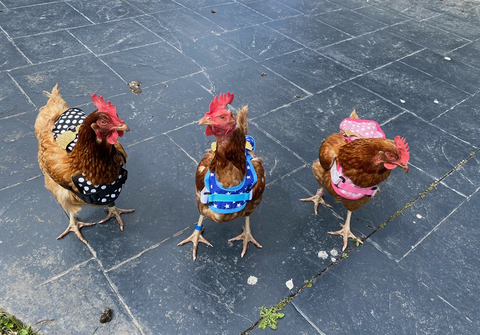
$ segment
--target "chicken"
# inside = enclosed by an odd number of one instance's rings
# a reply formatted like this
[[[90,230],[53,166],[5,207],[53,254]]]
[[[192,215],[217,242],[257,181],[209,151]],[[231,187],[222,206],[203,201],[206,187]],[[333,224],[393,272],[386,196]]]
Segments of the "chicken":
[[[108,215],[98,223],[102,223],[115,216],[122,231],[124,226],[120,214],[133,212],[134,210],[123,210],[116,207],[114,201],[118,196],[127,177],[127,172],[124,168],[126,162],[127,154],[118,140],[129,128],[118,116],[115,108],[110,102],[106,103],[100,95],[92,94],[91,98],[97,110],[86,116],[79,108],[70,108],[62,98],[57,84],[51,93],[45,92],[49,99],[46,105],[41,107],[35,123],[35,133],[38,140],[38,161],[45,178],[45,185],[65,211],[69,213],[70,222],[67,228],[57,239],[61,238],[73,231],[81,241],[88,245],[79,228],[96,224],[79,221],[75,214],[86,204],[96,206],[107,206]]]
[[[208,150],[198,165],[196,173],[196,199],[200,217],[191,236],[179,243],[179,246],[189,242],[193,242],[193,260],[196,259],[199,242],[212,246],[202,235],[202,223],[205,217],[216,222],[228,222],[240,217],[245,217],[245,224],[242,234],[229,240],[229,242],[243,240],[242,258],[246,253],[248,242],[251,242],[259,248],[263,247],[252,236],[250,225],[250,217],[255,211],[261,200],[265,185],[264,171],[261,159],[256,157],[255,150],[255,142],[253,137],[247,135],[248,131],[248,106],[238,109],[238,116],[224,108],[233,101],[234,95],[227,93],[214,98],[210,105],[209,110],[199,122],[199,125],[206,125],[206,136],[216,136],[216,141],[212,146],[212,150]]]
[[[371,199],[378,195],[379,188],[378,184],[387,179],[393,169],[399,167],[408,173],[409,148],[404,139],[397,136],[393,141],[385,138],[384,134],[376,122],[359,119],[354,110],[349,118],[342,121],[340,125],[340,132],[332,134],[323,141],[319,151],[319,159],[314,163],[312,168],[315,179],[321,187],[313,197],[301,200],[314,202],[314,210],[316,216],[319,203],[331,208],[323,199],[324,189],[348,210],[346,220],[341,230],[328,233],[343,236],[343,251],[347,247],[349,237],[361,243],[363,242],[350,232],[350,221],[352,212],[361,208]]]

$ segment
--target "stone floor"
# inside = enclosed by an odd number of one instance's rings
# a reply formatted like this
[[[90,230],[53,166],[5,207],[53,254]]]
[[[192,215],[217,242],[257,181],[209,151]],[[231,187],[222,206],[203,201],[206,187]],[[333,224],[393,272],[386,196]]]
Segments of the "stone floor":
[[[480,2],[476,0],[87,0],[0,0],[0,307],[28,324],[46,319],[41,328],[42,334],[240,334],[271,334],[273,330],[257,328],[261,306],[272,307],[291,295],[275,334],[476,334],[480,326],[480,267],[476,216],[480,207],[480,159],[469,155],[480,147]],[[83,229],[88,247],[71,234],[58,241],[69,220],[46,188],[38,165],[34,123],[38,110],[47,101],[42,91],[50,91],[57,82],[68,104],[93,112],[89,94],[98,93],[111,101],[132,131],[121,139],[129,155],[129,179],[117,204],[137,211],[124,217],[125,229],[122,233],[114,220]],[[264,249],[250,245],[245,257],[240,259],[241,243],[227,243],[227,239],[241,233],[242,219],[223,225],[206,220],[204,235],[215,247],[200,246],[198,260],[192,261],[191,244],[177,248],[177,243],[190,234],[198,217],[195,201],[194,182],[195,167],[212,141],[196,123],[204,114],[214,96],[228,91],[235,94],[234,108],[248,103],[250,111],[249,131],[257,140],[257,154],[264,159],[267,183],[263,201],[251,219],[253,233]],[[318,187],[310,171],[322,140],[337,129],[354,108],[362,118],[377,120],[388,137],[405,136],[411,148],[410,174],[395,170],[383,185],[381,195],[353,214],[352,225],[355,235],[369,238],[358,248],[350,241],[348,258],[341,258],[341,237],[328,235],[342,223],[347,211],[326,195],[334,210],[322,207],[315,217],[312,204],[298,201],[313,194]],[[469,156],[469,160],[382,229],[375,229]],[[83,221],[97,221],[105,215],[101,209],[88,207],[79,214]],[[99,324],[99,316],[107,306],[114,311],[111,323]],[[135,95],[126,84],[140,80],[143,93]],[[298,290],[314,277],[313,286]],[[285,284],[292,279],[292,290]]]

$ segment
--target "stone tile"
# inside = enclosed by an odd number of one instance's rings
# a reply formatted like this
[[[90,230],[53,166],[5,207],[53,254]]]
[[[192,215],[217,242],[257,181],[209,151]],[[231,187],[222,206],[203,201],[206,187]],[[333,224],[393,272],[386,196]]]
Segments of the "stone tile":
[[[411,66],[429,74],[435,77],[443,80],[450,84],[471,94],[477,93],[480,89],[480,70],[471,67],[462,63],[455,59],[445,59],[445,57],[428,50],[424,50],[409,57],[402,59],[401,62]]]
[[[382,23],[359,14],[353,11],[347,10],[340,10],[332,12],[315,16],[318,21],[325,23],[342,31],[352,36],[357,36],[362,35],[366,33],[386,27],[386,25]]]
[[[0,51],[0,71],[6,70],[18,67],[20,66],[29,65],[27,60],[15,46],[12,42],[8,40],[8,39],[3,32],[0,32],[0,43],[2,47]]]
[[[256,127],[254,123],[250,122],[249,127],[249,134],[255,138],[257,145],[256,154],[263,159],[263,164],[265,171],[265,179],[267,184],[281,177],[302,166],[304,163],[293,154],[267,136]],[[214,137],[207,137],[205,134],[205,126],[199,126],[195,123],[184,127],[169,133],[167,135],[190,156],[194,158],[198,163],[204,157],[205,151],[211,147],[211,143],[215,141]],[[208,111],[207,106],[204,112],[198,115],[198,120],[204,116],[204,113]]]
[[[390,11],[388,9],[382,8],[372,5],[364,7],[355,10],[355,12],[359,13],[368,17],[372,19],[383,23],[389,25],[391,25],[410,20],[410,18],[401,14],[401,13]]]
[[[387,66],[358,78],[354,79],[355,82],[379,94],[389,100],[405,108],[426,120],[431,120],[461,101],[468,97],[468,94],[438,79],[410,67],[402,63],[396,62]]]
[[[58,279],[40,286],[35,280],[35,275],[28,275],[16,274],[21,278],[19,282],[0,288],[0,291],[10,289],[18,296],[24,296],[22,306],[18,306],[18,301],[12,303],[18,311],[15,315],[30,325],[44,318],[53,318],[55,321],[45,323],[42,328],[42,333],[59,334],[63,333],[74,334],[88,334],[95,331],[96,334],[141,334],[115,293],[96,262],[92,260],[74,269]],[[107,307],[112,310],[112,321],[104,324],[99,323],[100,316]],[[85,299],[77,299],[80,295]],[[77,325],[72,328],[72,324]]]
[[[318,21],[311,17],[295,17],[293,18],[289,18],[268,23],[266,25],[302,44],[314,49],[336,43],[348,38],[350,36]]]
[[[230,66],[213,69],[208,72],[209,80],[206,81],[204,76],[194,77],[195,80],[203,79],[200,83],[208,88],[212,89],[216,95],[221,93],[230,92],[235,94],[235,100],[233,104],[235,108],[239,107],[243,104],[248,104],[250,111],[250,118],[260,115],[286,104],[295,101],[297,95],[305,96],[305,92],[295,86],[286,80],[271,72],[261,65],[252,60],[241,61]],[[266,76],[262,76],[261,73],[266,73]]]
[[[132,131],[122,138],[123,145],[129,145],[177,128],[189,123],[200,120],[208,109],[211,100],[213,100],[213,96],[190,77],[185,77],[172,81],[168,81],[166,85],[162,84],[149,87],[144,89],[140,95],[136,95],[131,93],[112,98],[111,101],[117,108],[118,114],[127,124]],[[204,76],[204,74],[199,74],[193,77]]]
[[[370,246],[366,245],[349,254],[349,258],[342,260],[334,269],[327,272],[314,282],[312,288],[302,291],[293,301],[305,314],[313,324],[325,334],[341,332],[347,334],[359,332],[367,334],[409,334],[417,332],[427,333],[446,334],[452,331],[460,333],[471,333],[476,326],[469,322],[453,308],[444,302],[437,295],[428,282],[419,282],[415,280],[415,273],[403,269]],[[366,251],[370,257],[362,257]],[[433,308],[436,313],[430,313]],[[356,274],[354,279],[352,273]]]
[[[186,41],[182,46],[182,52],[193,60],[201,67],[206,69],[210,69],[231,64],[248,58],[249,57],[233,48],[216,36],[210,36],[194,41]]]
[[[103,224],[94,226],[84,234],[105,269],[109,270],[123,262],[143,252],[167,239],[171,242],[173,235],[188,227],[193,227],[193,223],[198,219],[198,212],[195,201],[195,181],[194,176],[197,165],[191,160],[165,135],[158,135],[154,138],[125,148],[128,155],[127,168],[129,172],[128,179],[116,204],[120,208],[136,209],[134,213],[122,216],[125,226],[124,231],[120,231],[119,226],[114,218]],[[103,217],[104,213],[99,209],[87,213],[82,218],[88,222],[97,221]],[[129,134],[124,135],[126,139]]]
[[[260,306],[273,306],[292,292],[284,284],[292,278],[296,289],[332,261],[318,257],[318,250],[331,250],[331,238],[326,234],[320,234],[324,229],[322,223],[333,219],[333,215],[326,215],[320,220],[311,220],[311,214],[298,199],[300,193],[297,185],[287,178],[266,188],[262,202],[256,213],[251,216],[252,232],[263,248],[259,249],[250,245],[244,258],[240,258],[241,243],[228,243],[227,239],[238,234],[241,230],[242,218],[223,225],[206,220],[203,236],[213,244],[213,248],[199,245],[197,261],[192,261],[192,244],[176,247],[178,242],[190,235],[193,227],[130,262],[108,272],[124,300],[144,327],[145,334],[156,334],[163,329],[168,329],[176,333],[188,333],[195,332],[192,327],[215,333],[236,334],[247,329],[259,318]],[[255,285],[246,284],[250,275],[259,279]],[[295,222],[295,229],[291,228],[291,222]],[[168,316],[159,319],[158,314]]]
[[[364,36],[342,42],[333,46],[318,49],[319,53],[333,59],[351,69],[357,72],[367,72],[394,61],[421,49],[423,47],[381,30]]]
[[[196,9],[197,12],[209,20],[215,23],[224,29],[229,31],[251,26],[271,21],[271,19],[237,3],[230,3],[228,4],[220,4],[215,6],[215,13],[211,13],[211,8],[207,7]]]
[[[165,40],[181,50],[184,42],[194,42],[200,38],[214,35],[224,31],[222,28],[189,9],[181,9],[177,10],[168,11],[168,13],[160,13],[137,18],[136,21],[143,25]]]
[[[438,29],[424,23],[412,22],[404,23],[387,28],[386,30],[391,33],[428,48],[438,53],[443,54],[458,48],[468,43],[469,41],[457,35],[454,35]]]
[[[61,90],[62,95],[69,105],[73,107],[90,101],[90,96],[93,92],[100,94],[106,99],[110,96],[116,94],[129,91],[128,86],[123,83],[114,72],[92,55],[85,55],[32,66],[11,71],[10,73],[37,107],[43,106],[47,102],[47,98],[44,96],[43,91],[51,91],[57,82]]]
[[[82,45],[78,40],[66,31],[59,31],[35,36],[15,38],[15,43],[24,54],[34,63],[39,63],[87,53],[90,51]]]
[[[28,6],[42,4],[48,3],[55,2],[55,0],[3,0],[2,2],[6,7],[10,9],[18,7]]]
[[[342,120],[349,117],[350,113],[355,109],[361,118],[374,120],[381,124],[387,120],[399,114],[401,110],[367,91],[351,83],[346,83],[302,100],[261,117],[255,118],[253,122],[270,134],[278,141],[309,163],[313,163],[318,157],[318,151],[323,140],[331,134],[339,131],[339,125]],[[388,138],[395,134],[386,133]]]
[[[259,26],[250,27],[231,32],[224,33],[220,35],[220,38],[249,56],[258,61],[280,55],[303,48],[302,45],[281,34],[270,28],[263,25],[257,25]]]
[[[324,0],[276,0],[281,3],[287,6],[297,10],[307,15],[314,15],[328,12],[336,10],[342,8],[332,2]]]
[[[102,23],[108,21],[122,19],[144,14],[138,8],[124,1],[118,0],[103,0],[94,2],[82,0],[75,0],[73,1],[68,1],[68,3],[88,18],[95,23]]]
[[[174,0],[178,3],[188,8],[200,7],[213,6],[221,4],[225,3],[229,3],[233,1],[229,0]],[[214,9],[213,7],[211,8]]]
[[[394,13],[401,14],[413,18],[417,20],[422,20],[430,18],[438,15],[443,12],[441,9],[435,6],[426,6],[425,2],[416,0],[373,0],[372,3],[376,6],[393,12]]]
[[[352,10],[364,7],[370,5],[369,1],[361,0],[328,0],[338,5]]]
[[[480,70],[480,61],[478,57],[478,53],[480,52],[480,41],[475,41],[471,43],[456,50],[446,54],[448,56],[459,61],[464,63],[475,67]]]
[[[398,134],[406,138],[410,146],[410,163],[434,177],[437,180],[458,165],[458,163],[469,156],[474,149],[473,147],[446,133],[409,113],[405,113],[382,127],[385,133]],[[462,194],[469,196],[480,186],[480,181],[476,177],[480,171],[480,163],[473,161],[459,169],[459,173],[452,174],[448,179],[444,181],[444,184]],[[416,124],[415,128],[410,125]]]
[[[477,147],[480,147],[480,135],[478,131],[478,124],[480,124],[480,95],[477,94],[451,109],[433,120],[432,123],[440,128]]]
[[[434,18],[423,21],[427,24],[431,25],[440,29],[445,30],[470,40],[476,40],[480,34],[480,24],[478,21],[478,14],[474,11],[468,11],[460,12],[460,11],[454,15],[449,13],[434,17]]]
[[[190,59],[171,46],[164,42],[156,44],[110,54],[100,57],[108,65],[128,82],[134,80],[142,82],[143,86],[148,86],[180,77],[201,71],[201,68]]]
[[[152,14],[153,13],[166,11],[174,9],[181,8],[182,7],[178,3],[171,0],[129,0],[129,4],[133,5],[148,14]]]
[[[268,17],[273,20],[285,18],[302,14],[301,12],[280,3],[279,2],[267,0],[268,1],[259,1],[246,3],[246,6]]]
[[[14,9],[10,9],[2,14],[2,28],[13,38],[48,32],[63,29],[89,25],[91,24],[88,20],[66,3],[61,2],[53,4],[44,4],[36,6],[31,6]]]
[[[479,311],[475,290],[480,282],[478,272],[479,260],[475,257],[470,257],[476,250],[476,242],[479,237],[475,219],[480,198],[478,191],[466,202],[444,221],[399,263],[400,267],[414,274],[414,279],[421,282],[444,302],[446,306],[455,311],[457,320],[463,320],[465,327],[449,327],[458,333],[469,333],[472,331],[467,326],[478,327],[479,323],[476,317]]]
[[[354,72],[339,64],[329,59],[325,58],[319,54],[309,49],[305,49],[281,56],[272,58],[261,63],[309,92],[314,93],[320,91],[343,81],[350,79],[356,75]]]
[[[70,32],[90,49],[94,53],[98,55],[142,46],[158,42],[162,40],[150,32],[134,21],[129,19],[117,21],[104,23],[82,28],[71,29]]]

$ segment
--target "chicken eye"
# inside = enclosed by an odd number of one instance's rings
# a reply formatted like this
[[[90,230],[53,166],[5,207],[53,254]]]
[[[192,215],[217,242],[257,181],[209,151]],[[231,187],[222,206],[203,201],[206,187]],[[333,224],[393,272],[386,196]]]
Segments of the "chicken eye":
[[[104,126],[108,123],[104,120],[100,120],[100,124]]]
[[[397,157],[393,154],[389,152],[386,152],[385,154],[388,159],[391,160],[395,160],[396,158]]]
[[[221,120],[225,120],[226,118],[226,116],[225,115],[221,115],[220,118]]]

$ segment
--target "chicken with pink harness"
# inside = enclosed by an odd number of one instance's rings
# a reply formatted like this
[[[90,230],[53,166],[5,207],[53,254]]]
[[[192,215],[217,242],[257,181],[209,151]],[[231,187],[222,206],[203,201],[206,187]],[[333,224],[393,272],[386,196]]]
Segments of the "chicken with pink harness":
[[[331,169],[330,168],[332,186],[336,193],[341,196],[348,199],[355,200],[359,199],[366,195],[366,196],[374,197],[378,189],[378,185],[372,187],[362,188],[355,185],[351,180],[351,179],[343,175],[341,166],[335,160]],[[349,143],[354,140],[362,138],[384,138],[386,137],[377,122],[369,120],[364,120],[349,118],[345,118],[340,124],[340,130],[342,130],[344,134],[343,136]]]

